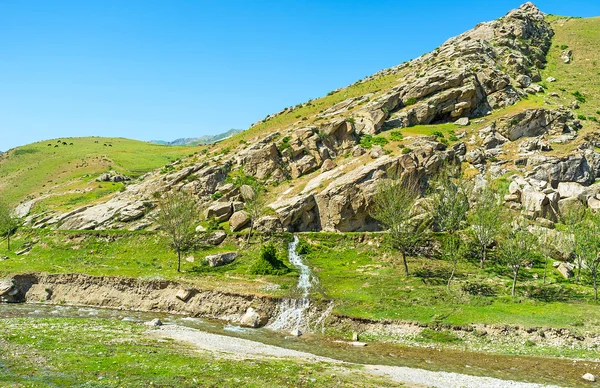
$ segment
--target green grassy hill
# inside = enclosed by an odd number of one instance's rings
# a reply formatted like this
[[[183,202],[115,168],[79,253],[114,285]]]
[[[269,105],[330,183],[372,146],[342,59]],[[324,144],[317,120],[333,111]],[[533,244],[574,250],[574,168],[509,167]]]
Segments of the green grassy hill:
[[[106,196],[122,187],[123,183],[101,182],[96,181],[99,175],[112,170],[130,177],[135,178],[178,159],[192,154],[199,150],[197,146],[176,147],[156,145],[145,142],[120,138],[83,137],[46,140],[16,148],[0,155],[0,198],[12,205],[26,199],[49,194],[53,196],[39,202],[38,206],[46,206],[50,208],[68,208],[72,203],[84,204]]]

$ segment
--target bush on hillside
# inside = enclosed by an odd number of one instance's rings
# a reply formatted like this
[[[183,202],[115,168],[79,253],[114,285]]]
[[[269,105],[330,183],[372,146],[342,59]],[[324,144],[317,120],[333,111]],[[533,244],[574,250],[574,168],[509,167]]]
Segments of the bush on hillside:
[[[259,257],[255,262],[249,269],[250,274],[259,275],[282,275],[288,273],[290,270],[282,261],[278,259],[277,254],[276,247],[272,244],[268,244],[263,246]]]

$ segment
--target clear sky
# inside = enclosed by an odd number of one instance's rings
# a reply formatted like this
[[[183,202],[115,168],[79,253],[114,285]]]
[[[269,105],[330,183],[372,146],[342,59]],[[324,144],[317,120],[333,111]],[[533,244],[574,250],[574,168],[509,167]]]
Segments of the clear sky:
[[[72,136],[120,136],[143,140],[189,137],[220,133],[231,128],[245,129],[252,123],[283,108],[323,95],[382,69],[416,57],[435,48],[448,38],[471,28],[479,22],[497,18],[521,4],[522,0],[393,1],[383,0],[281,0],[277,1],[169,0],[0,0],[0,151],[42,139]],[[565,15],[600,16],[600,0],[541,0],[536,3],[544,12]]]

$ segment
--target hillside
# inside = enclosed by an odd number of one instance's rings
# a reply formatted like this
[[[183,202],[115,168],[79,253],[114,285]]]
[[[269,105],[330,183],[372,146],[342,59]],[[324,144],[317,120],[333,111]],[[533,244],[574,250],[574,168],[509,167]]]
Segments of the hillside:
[[[250,179],[265,183],[270,211],[258,224],[261,229],[296,231],[351,231],[374,230],[379,228],[368,212],[376,183],[391,167],[404,173],[434,174],[444,161],[460,161],[468,177],[490,175],[508,188],[513,172],[527,179],[516,183],[510,205],[534,219],[541,217],[555,222],[561,196],[541,192],[534,180],[547,182],[557,191],[559,182],[574,182],[588,187],[600,174],[600,154],[595,153],[598,109],[598,73],[595,66],[599,41],[599,19],[565,18],[542,14],[533,4],[528,3],[498,20],[480,24],[470,31],[449,40],[431,53],[368,77],[348,87],[333,91],[324,97],[282,110],[251,126],[248,130],[205,148],[201,152],[153,173],[112,197],[109,202],[63,216],[56,214],[39,223],[33,215],[28,223],[39,227],[57,224],[62,228],[141,228],[152,224],[152,205],[154,192],[174,189],[192,192],[210,213],[226,213],[220,220],[227,221],[232,214],[232,203],[242,200],[235,183]],[[517,191],[550,197],[538,202],[514,195]],[[129,222],[118,221],[121,210],[130,213],[131,209],[137,209]],[[569,52],[569,64],[560,58]]]
[[[112,193],[124,189],[124,185],[130,182],[98,182],[99,175],[112,171],[116,175],[122,175],[133,179],[180,158],[186,157],[198,151],[198,147],[171,147],[155,145],[144,142],[120,138],[84,137],[86,138],[68,138],[48,140],[13,149],[0,155],[0,193],[3,199],[10,203],[15,204],[21,201],[35,198],[39,200],[33,210],[34,212],[65,211],[84,204],[93,203]]]

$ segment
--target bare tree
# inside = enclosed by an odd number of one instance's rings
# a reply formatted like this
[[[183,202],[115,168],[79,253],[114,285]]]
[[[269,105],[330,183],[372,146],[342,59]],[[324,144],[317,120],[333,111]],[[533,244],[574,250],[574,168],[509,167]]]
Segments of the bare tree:
[[[499,232],[502,225],[502,221],[500,215],[502,210],[498,196],[494,189],[488,184],[476,194],[476,200],[468,218],[471,226],[471,231],[480,252],[480,265],[483,269],[487,258],[488,248],[495,240]]]
[[[10,239],[11,235],[15,232],[19,225],[19,221],[10,207],[4,203],[0,201],[0,236],[4,236],[7,240],[7,249],[10,250]]]
[[[379,182],[370,213],[372,217],[388,230],[388,237],[393,249],[397,249],[401,253],[406,276],[409,274],[407,256],[413,254],[416,248],[422,244],[426,237],[428,225],[428,219],[423,214],[419,215],[415,214],[414,207],[420,193],[418,180],[414,178],[395,178],[389,179],[384,179]]]
[[[511,291],[511,295],[515,296],[516,285],[520,269],[528,262],[534,260],[537,254],[537,238],[523,226],[514,229],[510,228],[505,232],[499,246],[499,253],[501,261],[512,269],[513,279]]]
[[[177,271],[181,272],[181,253],[190,248],[193,242],[195,231],[194,227],[199,218],[199,212],[195,200],[189,193],[181,192],[168,192],[159,201],[160,211],[158,214],[158,221],[162,229],[169,237],[171,246],[177,253],[178,258]]]
[[[263,186],[258,183],[250,185],[242,185],[240,188],[240,192],[245,202],[245,207],[250,219],[250,228],[247,236],[247,240],[246,244],[249,244],[250,238],[256,222],[265,212],[265,197],[264,195],[265,191]]]
[[[453,165],[447,165],[442,168],[431,182],[430,186],[432,193],[432,208],[433,226],[436,230],[445,232],[449,235],[444,239],[442,246],[442,256],[452,263],[452,271],[447,284],[448,289],[455,273],[458,262],[464,257],[465,251],[465,245],[457,233],[466,226],[466,218],[469,208],[468,191],[468,185],[463,179],[459,166]]]

